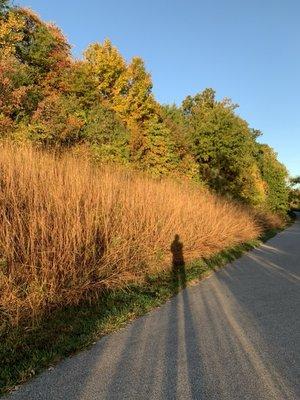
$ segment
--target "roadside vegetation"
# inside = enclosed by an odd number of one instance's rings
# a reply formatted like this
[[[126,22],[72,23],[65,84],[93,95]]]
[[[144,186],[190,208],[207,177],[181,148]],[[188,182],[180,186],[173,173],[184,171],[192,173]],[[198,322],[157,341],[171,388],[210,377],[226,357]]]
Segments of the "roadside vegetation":
[[[270,228],[273,233],[284,224],[282,218],[221,197],[196,184],[152,177],[115,166],[100,166],[75,155],[50,153],[26,146],[2,144],[0,154],[0,243],[1,253],[0,276],[0,393],[31,377],[42,368],[90,344],[103,335],[121,327],[127,322],[161,304],[191,281],[205,276],[212,270],[235,258],[258,243],[256,238]],[[182,271],[174,271],[171,248],[176,233],[180,236],[185,267]]]
[[[293,178],[290,181],[291,188],[290,189],[289,197],[290,205],[291,209],[296,211],[300,211],[300,176]]]
[[[210,88],[184,99],[181,105],[161,105],[155,99],[152,92],[152,80],[141,58],[135,57],[127,62],[108,39],[101,43],[94,43],[88,46],[81,60],[73,60],[69,45],[59,28],[43,21],[31,10],[11,6],[7,0],[0,0],[0,138],[18,143],[29,142],[40,147],[65,151],[73,150],[103,164],[110,163],[128,166],[133,169],[145,171],[155,177],[166,176],[198,182],[215,192],[252,206],[283,214],[287,212],[288,202],[287,171],[269,146],[257,141],[262,132],[252,127],[236,113],[237,105],[227,98],[219,100],[214,90]]]
[[[3,391],[35,374],[39,369],[90,344],[97,338],[118,328],[132,319],[163,303],[188,282],[204,277],[209,271],[228,262],[258,243],[257,238],[284,227],[290,205],[296,208],[299,201],[298,188],[289,188],[286,168],[279,162],[273,149],[257,140],[262,132],[252,128],[236,112],[237,105],[228,99],[218,99],[214,90],[209,88],[195,95],[186,97],[181,105],[161,105],[153,97],[151,77],[139,56],[127,62],[109,40],[92,44],[86,50],[82,60],[73,60],[70,51],[70,46],[57,26],[43,22],[33,11],[13,6],[7,0],[0,0],[0,386]],[[180,243],[185,268],[180,279],[174,272],[174,240]]]
[[[2,333],[0,344],[0,395],[31,378],[44,368],[51,367],[63,358],[91,346],[102,336],[113,332],[123,327],[134,319],[161,305],[187,286],[193,284],[206,277],[213,271],[222,267],[239,257],[246,251],[248,251],[276,234],[278,229],[273,228],[265,232],[260,238],[227,249],[215,254],[211,257],[198,259],[186,264],[182,271],[177,271],[173,268],[146,275],[143,282],[132,283],[121,289],[107,290],[94,302],[84,301],[77,305],[68,305],[52,311],[49,315],[40,318],[38,323],[24,329],[24,326],[14,326]]]
[[[142,281],[146,274],[160,271],[171,266],[172,262],[170,247],[175,235],[179,234],[184,247],[184,256],[187,261],[199,257],[207,257],[224,249],[253,239],[259,236],[265,228],[279,227],[282,222],[280,218],[222,198],[197,185],[165,179],[158,180],[138,173],[112,167],[100,167],[78,157],[66,153],[55,155],[26,147],[2,145],[0,155],[0,180],[1,184],[0,205],[0,243],[1,253],[0,276],[0,304],[2,325],[13,326],[34,323],[42,315],[65,304],[73,305],[87,299],[91,300],[101,295],[104,290],[123,287],[129,282]]]

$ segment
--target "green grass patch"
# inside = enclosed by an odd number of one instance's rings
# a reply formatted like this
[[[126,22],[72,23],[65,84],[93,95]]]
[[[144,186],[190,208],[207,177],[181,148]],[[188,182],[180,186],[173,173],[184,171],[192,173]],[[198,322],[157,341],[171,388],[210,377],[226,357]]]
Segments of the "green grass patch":
[[[2,333],[0,337],[0,395],[30,378],[43,369],[56,363],[63,358],[88,347],[102,336],[117,330],[132,320],[161,305],[190,283],[203,278],[213,271],[240,257],[244,252],[254,248],[261,243],[259,239],[223,251],[207,259],[201,259],[179,268],[152,276],[147,276],[145,282],[139,285],[131,285],[124,289],[104,293],[98,301],[92,304],[83,304],[54,311],[46,318],[41,320],[37,326],[25,329],[21,327],[12,329]],[[273,236],[278,231],[272,231],[265,234],[261,239],[266,240]]]

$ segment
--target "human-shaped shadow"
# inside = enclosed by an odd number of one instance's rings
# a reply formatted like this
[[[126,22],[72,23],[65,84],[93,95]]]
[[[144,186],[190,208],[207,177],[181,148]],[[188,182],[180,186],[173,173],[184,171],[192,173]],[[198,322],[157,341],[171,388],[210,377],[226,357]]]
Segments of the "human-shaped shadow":
[[[175,285],[174,285],[176,292],[181,288],[185,288],[186,286],[186,280],[185,263],[183,253],[183,244],[180,240],[180,238],[178,234],[176,234],[172,243],[170,249],[172,253],[172,274],[174,282]]]

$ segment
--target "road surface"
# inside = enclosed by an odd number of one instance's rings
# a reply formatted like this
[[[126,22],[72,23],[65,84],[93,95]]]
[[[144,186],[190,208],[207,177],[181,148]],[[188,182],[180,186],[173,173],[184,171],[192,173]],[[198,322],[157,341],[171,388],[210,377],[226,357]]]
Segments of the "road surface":
[[[99,340],[92,348],[62,362],[52,370],[45,372],[7,397],[11,400],[116,400],[154,399],[159,400],[183,399],[226,400],[279,400],[300,399],[299,383],[300,379],[300,276],[300,220],[299,215],[296,223],[266,243],[194,286],[187,288],[160,308],[135,321],[122,330]]]

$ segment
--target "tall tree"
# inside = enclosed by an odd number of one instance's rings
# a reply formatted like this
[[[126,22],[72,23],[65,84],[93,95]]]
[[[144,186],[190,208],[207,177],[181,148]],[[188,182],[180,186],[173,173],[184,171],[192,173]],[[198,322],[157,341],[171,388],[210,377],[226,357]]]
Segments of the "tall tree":
[[[90,45],[84,53],[85,59],[88,62],[85,64],[88,73],[93,77],[95,86],[99,94],[102,98],[110,103],[116,86],[116,83],[122,74],[126,69],[126,64],[116,47],[111,44],[110,40],[106,39],[103,44],[97,43]]]
[[[19,140],[27,139],[49,146],[71,146],[84,144],[99,161],[128,163],[159,176],[168,174],[197,179],[218,192],[258,206],[265,206],[274,211],[284,212],[287,208],[287,197],[286,170],[278,161],[275,153],[268,146],[257,144],[258,131],[251,129],[246,122],[236,114],[236,105],[227,99],[217,100],[214,89],[207,89],[200,93],[186,98],[180,107],[159,105],[152,94],[152,79],[141,58],[135,56],[128,64],[116,47],[107,39],[102,43],[94,43],[87,48],[83,60],[75,61],[70,54],[70,46],[60,30],[54,25],[43,22],[33,11],[10,5],[10,1],[0,0],[0,137],[9,137]]]
[[[258,150],[256,155],[259,167],[263,178],[266,183],[267,187],[267,205],[270,210],[277,212],[285,213],[288,208],[288,198],[289,194],[288,183],[288,174],[285,166],[278,161],[276,154],[272,148],[265,144],[256,144]]]
[[[201,178],[212,188],[221,193],[226,193],[254,204],[262,202],[264,198],[264,189],[259,172],[255,166],[254,152],[255,148],[255,136],[249,128],[247,123],[235,114],[234,111],[237,106],[227,99],[220,101],[216,101],[214,89],[207,89],[193,97],[189,96],[182,102],[182,111],[186,121],[186,129],[188,130],[192,144],[192,151],[198,163]]]

